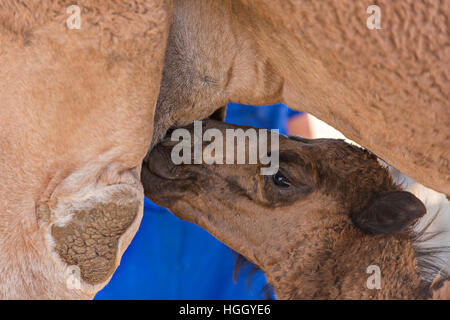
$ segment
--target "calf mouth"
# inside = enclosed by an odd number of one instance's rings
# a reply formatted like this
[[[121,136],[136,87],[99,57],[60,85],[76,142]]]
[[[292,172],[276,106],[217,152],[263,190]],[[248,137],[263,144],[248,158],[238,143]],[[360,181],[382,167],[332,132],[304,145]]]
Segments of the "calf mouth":
[[[158,178],[162,180],[178,180],[185,179],[188,177],[181,168],[185,167],[181,165],[175,165],[171,159],[171,155],[172,147],[179,142],[176,142],[163,140],[163,141],[154,147],[150,153],[146,158],[143,163],[143,169],[147,169],[149,173]]]
[[[188,171],[184,165],[175,165],[171,159],[171,151],[173,146],[168,146],[161,143],[154,147],[143,163],[141,173],[141,182],[143,186],[145,196],[146,196],[157,204],[169,207],[176,200],[186,195],[188,189],[192,179],[192,173]]]

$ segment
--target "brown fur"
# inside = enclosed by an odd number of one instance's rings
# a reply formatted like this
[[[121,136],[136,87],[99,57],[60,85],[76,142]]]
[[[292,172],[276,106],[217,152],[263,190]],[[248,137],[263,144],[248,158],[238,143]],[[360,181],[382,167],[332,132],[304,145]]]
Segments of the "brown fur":
[[[121,256],[137,229],[142,216],[143,194],[140,182],[140,164],[148,149],[153,132],[152,121],[162,73],[162,66],[171,12],[170,1],[157,0],[119,1],[76,1],[81,8],[82,30],[69,30],[66,25],[66,8],[74,1],[26,0],[1,0],[0,5],[0,205],[0,299],[29,298],[90,298],[106,284],[113,270],[118,266]],[[124,201],[138,203],[138,211],[133,207],[131,219],[117,240],[114,257],[110,257],[106,270],[94,285],[82,280],[81,290],[70,290],[66,284],[67,261],[55,251],[63,244],[50,236],[53,225],[63,226],[62,221],[78,210],[99,210],[105,202],[120,205]],[[98,222],[97,228],[107,228],[112,222],[106,218]],[[104,265],[92,265],[91,272],[102,271]],[[97,253],[100,257],[103,251],[99,249]]]
[[[434,300],[450,300],[450,280],[444,281],[443,281],[442,277],[438,276],[433,282],[432,286],[431,287],[433,292],[433,296],[432,296]]]
[[[163,79],[156,112],[154,145],[171,126],[182,126],[204,118],[229,101],[237,101],[249,104],[264,104],[283,102],[296,109],[311,113],[341,131],[344,135],[362,145],[415,180],[437,191],[450,194],[449,129],[450,114],[448,84],[450,59],[448,52],[450,1],[422,2],[411,0],[396,1],[384,0],[377,1],[382,13],[382,30],[370,30],[366,27],[367,9],[374,1],[314,1],[310,0],[296,1],[251,0],[227,1],[176,0],[164,66]]]
[[[415,1],[379,1],[383,11],[383,30],[371,32],[365,28],[365,8],[372,3],[300,1],[175,1],[175,10],[164,65],[164,82],[160,83],[164,53],[172,11],[172,0],[109,1],[77,1],[82,10],[82,30],[68,30],[65,25],[67,7],[71,1],[1,0],[0,8],[0,175],[0,298],[45,298],[90,297],[102,287],[85,287],[79,292],[66,290],[63,273],[65,266],[59,257],[49,258],[55,252],[45,238],[59,217],[58,204],[75,202],[75,194],[88,190],[100,197],[111,184],[117,187],[111,198],[116,202],[121,201],[121,190],[131,186],[142,204],[142,194],[139,184],[139,167],[153,135],[156,143],[168,128],[206,117],[230,100],[256,104],[283,101],[294,107],[316,115],[419,181],[435,189],[449,194],[448,95],[445,88],[449,55],[445,52],[448,35],[448,2],[422,4]],[[122,238],[115,265],[138,227],[141,211]],[[40,221],[38,208],[48,207],[49,223]],[[162,92],[159,96],[154,135],[152,121],[160,84]]]
[[[201,226],[262,269],[279,299],[421,299],[430,297],[429,285],[423,282],[417,265],[412,234],[410,228],[417,219],[425,214],[425,206],[411,194],[401,190],[394,184],[388,171],[378,163],[377,158],[366,151],[339,140],[324,139],[312,140],[280,136],[280,171],[290,182],[290,187],[281,189],[274,184],[272,177],[260,175],[259,168],[262,164],[250,165],[173,165],[170,159],[172,143],[163,142],[152,151],[149,158],[149,166],[143,168],[142,176],[147,196],[157,203],[167,207],[178,216]],[[370,265],[377,265],[381,268],[382,290],[370,290],[365,286],[369,275],[365,272]],[[204,122],[204,129],[217,128],[223,132],[235,126],[209,120]],[[370,236],[357,229],[367,225],[374,226],[383,231],[381,235]],[[365,215],[356,229],[351,217]],[[390,225],[386,225],[385,216],[379,216],[387,212]],[[395,195],[388,203],[386,195]]]

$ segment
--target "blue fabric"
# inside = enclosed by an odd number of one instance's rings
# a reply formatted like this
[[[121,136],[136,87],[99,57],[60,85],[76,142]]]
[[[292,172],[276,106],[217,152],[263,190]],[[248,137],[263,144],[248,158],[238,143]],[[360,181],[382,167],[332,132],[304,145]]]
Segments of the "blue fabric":
[[[228,103],[227,109],[226,122],[239,125],[246,125],[268,129],[279,129],[280,134],[287,134],[287,122],[289,118],[302,113],[300,112],[289,108],[285,105],[280,103],[278,104],[262,106],[251,106],[235,103]]]
[[[235,256],[231,250],[204,230],[194,224],[181,220],[172,214],[166,209],[156,205],[146,198],[144,208],[144,215],[139,229],[134,239],[124,254],[120,265],[109,283],[96,295],[95,299],[261,299],[265,298],[261,289],[267,284],[263,273],[259,270],[252,279],[250,290],[248,286],[248,276],[249,268],[240,273],[235,284],[232,280]],[[286,133],[287,118],[298,113],[281,104],[257,107],[229,103],[227,110],[226,122],[242,125],[251,125],[257,127],[269,129],[279,129],[281,133]]]

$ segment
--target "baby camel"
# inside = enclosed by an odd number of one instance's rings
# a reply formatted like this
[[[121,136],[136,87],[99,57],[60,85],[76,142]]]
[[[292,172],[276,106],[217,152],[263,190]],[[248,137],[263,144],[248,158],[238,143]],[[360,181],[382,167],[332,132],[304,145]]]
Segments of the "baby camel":
[[[279,299],[421,299],[444,296],[441,290],[448,290],[448,266],[439,259],[439,253],[447,248],[420,249],[418,243],[429,236],[425,231],[421,233],[414,232],[412,227],[426,212],[423,203],[412,194],[403,190],[394,183],[387,169],[381,166],[374,154],[340,140],[324,139],[310,140],[279,135],[279,171],[272,176],[260,175],[261,164],[191,164],[174,165],[170,157],[174,142],[163,141],[152,150],[147,167],[143,168],[142,178],[148,197],[157,203],[167,207],[179,217],[199,225],[262,269]],[[379,266],[381,273],[381,289],[374,289],[367,285],[369,266]],[[216,128],[222,132],[235,126],[210,120],[203,122],[203,129]],[[436,279],[432,283],[425,279]],[[188,128],[193,133],[193,125]]]

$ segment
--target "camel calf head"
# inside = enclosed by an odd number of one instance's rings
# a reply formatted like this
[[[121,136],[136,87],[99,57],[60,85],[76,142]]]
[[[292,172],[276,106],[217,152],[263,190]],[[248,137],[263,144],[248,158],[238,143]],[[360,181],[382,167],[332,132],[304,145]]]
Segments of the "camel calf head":
[[[153,201],[168,208],[179,217],[197,224],[262,268],[279,298],[369,298],[372,293],[365,288],[366,268],[372,264],[382,264],[383,260],[398,259],[412,277],[405,287],[411,289],[420,287],[414,265],[413,258],[409,256],[412,249],[407,237],[393,240],[390,235],[404,230],[425,213],[425,206],[413,194],[401,190],[392,180],[388,172],[370,152],[340,140],[324,139],[310,140],[302,138],[279,135],[279,170],[273,175],[261,175],[260,170],[263,165],[260,160],[255,164],[188,164],[174,165],[171,159],[171,152],[176,142],[164,141],[154,148],[143,168],[142,177],[146,193]],[[224,132],[237,126],[210,120],[203,122],[203,130],[214,128]],[[412,293],[404,289],[396,289],[395,297],[405,297]],[[388,290],[378,294],[377,298],[389,298],[395,290]],[[252,146],[250,141],[244,150],[235,150],[234,154],[247,153]],[[192,134],[194,130],[191,125],[188,129]],[[203,142],[204,151],[209,143]]]

